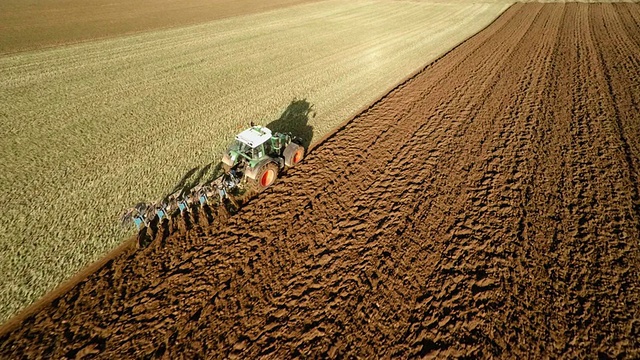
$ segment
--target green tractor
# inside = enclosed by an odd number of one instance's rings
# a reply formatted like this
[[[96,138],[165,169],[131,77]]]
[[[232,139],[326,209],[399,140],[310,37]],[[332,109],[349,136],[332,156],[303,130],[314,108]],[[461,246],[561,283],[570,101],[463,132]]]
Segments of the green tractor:
[[[235,212],[241,206],[232,195],[237,187],[245,185],[255,191],[260,192],[273,184],[281,170],[287,167],[293,167],[303,159],[305,152],[301,139],[290,134],[273,133],[268,128],[251,124],[250,128],[238,134],[227,152],[223,155],[222,163],[225,173],[211,182],[194,187],[188,195],[181,190],[162,201],[149,204],[141,203],[125,211],[121,218],[123,224],[133,222],[139,230],[150,225],[154,218],[162,219],[169,218],[176,212],[181,213],[191,211],[194,204],[215,204],[216,194],[220,200],[217,204],[222,204],[229,210]]]
[[[223,168],[231,181],[238,184],[244,181],[253,187],[256,191],[260,192],[273,184],[281,170],[287,167],[293,167],[302,160],[305,154],[305,150],[300,139],[290,134],[273,133],[265,126],[252,126],[238,134],[228,150],[223,156],[222,160]]]

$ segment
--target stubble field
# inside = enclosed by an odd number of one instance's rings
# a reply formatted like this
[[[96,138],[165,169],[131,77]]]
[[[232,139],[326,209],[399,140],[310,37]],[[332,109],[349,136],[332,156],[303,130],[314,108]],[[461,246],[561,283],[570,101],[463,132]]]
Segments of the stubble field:
[[[14,53],[94,40],[168,28],[185,26],[212,21],[218,19],[267,11],[319,0],[182,0],[139,0],[135,1],[121,0],[50,0],[27,1],[19,0],[3,0],[0,4],[0,54]]]
[[[390,92],[315,149],[306,161],[224,223],[187,218],[158,233],[148,249],[124,253],[0,339],[1,355],[116,358],[141,357],[287,358],[301,355],[322,358],[376,357],[567,358],[639,358],[640,340],[640,202],[638,181],[640,156],[640,6],[636,4],[515,4],[487,28]]]
[[[491,22],[508,5],[476,4],[435,4],[408,2],[359,0],[314,2],[267,12],[183,27],[10,55],[0,56],[0,161],[0,281],[0,320],[4,320],[119,244],[133,229],[119,227],[118,219],[123,210],[140,201],[158,200],[178,186],[211,178],[226,143],[251,122],[277,125],[278,130],[302,130],[307,144],[319,138],[363,106],[375,100],[396,83]],[[289,120],[303,120],[305,124],[291,124]]]

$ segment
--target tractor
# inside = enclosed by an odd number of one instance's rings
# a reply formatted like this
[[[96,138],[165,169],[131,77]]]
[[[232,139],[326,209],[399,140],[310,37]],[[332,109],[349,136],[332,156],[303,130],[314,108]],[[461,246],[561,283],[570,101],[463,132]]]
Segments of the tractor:
[[[301,139],[290,134],[272,133],[270,129],[252,124],[250,128],[243,131],[236,136],[235,140],[223,155],[222,166],[225,171],[223,175],[208,183],[194,187],[189,193],[185,193],[183,189],[161,201],[149,204],[140,203],[125,212],[121,218],[123,224],[132,221],[138,229],[148,226],[155,217],[161,220],[168,217],[177,212],[182,213],[190,210],[192,205],[221,204],[230,211],[235,212],[240,206],[232,194],[236,192],[238,187],[249,188],[259,193],[273,184],[281,170],[287,167],[293,167],[303,159],[305,152]]]
[[[222,160],[222,165],[229,179],[237,185],[244,181],[256,191],[260,192],[272,185],[275,181],[280,171],[286,167],[293,167],[303,159],[305,152],[301,139],[294,136],[289,133],[285,134],[274,132],[264,126],[252,126],[235,136],[235,140],[224,154]]]

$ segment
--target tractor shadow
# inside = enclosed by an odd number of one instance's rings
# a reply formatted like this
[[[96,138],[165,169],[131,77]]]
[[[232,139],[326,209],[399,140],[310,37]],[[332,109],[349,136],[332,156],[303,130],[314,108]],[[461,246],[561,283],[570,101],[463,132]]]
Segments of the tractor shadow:
[[[176,193],[183,195],[187,194],[192,189],[202,183],[207,183],[213,181],[218,175],[222,173],[222,163],[217,163],[216,165],[212,162],[200,167],[195,167],[188,171],[174,187],[171,191],[165,194],[162,199],[163,202],[168,201],[169,196]],[[206,179],[208,179],[203,182],[202,179]]]
[[[294,135],[302,139],[302,144],[307,150],[313,137],[313,127],[309,123],[310,117],[315,117],[316,113],[313,109],[313,105],[305,99],[300,100],[294,99],[285,110],[278,119],[273,121],[266,125],[266,127],[275,132],[285,133],[289,132]]]
[[[313,128],[309,123],[310,117],[315,117],[316,113],[313,109],[313,105],[305,99],[300,100],[294,99],[287,107],[278,119],[272,121],[264,126],[275,132],[290,133],[300,138],[305,149],[308,149],[313,137]],[[183,195],[188,193],[195,187],[201,184],[210,183],[223,173],[221,159],[221,154],[215,154],[216,156],[211,162],[202,166],[197,166],[186,172],[172,190],[163,196],[163,201],[167,201],[169,196],[179,192]],[[247,129],[250,124],[246,124]]]

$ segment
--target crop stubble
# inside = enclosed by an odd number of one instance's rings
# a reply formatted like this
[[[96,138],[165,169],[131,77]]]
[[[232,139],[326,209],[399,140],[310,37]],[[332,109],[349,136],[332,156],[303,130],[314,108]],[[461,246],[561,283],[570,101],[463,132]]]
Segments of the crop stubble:
[[[357,355],[364,357],[454,355],[513,357],[583,357],[598,355],[638,357],[640,203],[638,193],[640,74],[639,5],[515,4],[489,27],[392,91],[313,151],[307,160],[224,224],[216,223],[157,237],[149,248],[117,258],[0,340],[1,354],[50,354],[69,357],[92,354],[107,358],[149,355],[153,357],[200,354],[246,358],[269,354],[275,359],[303,353],[320,356]]]

